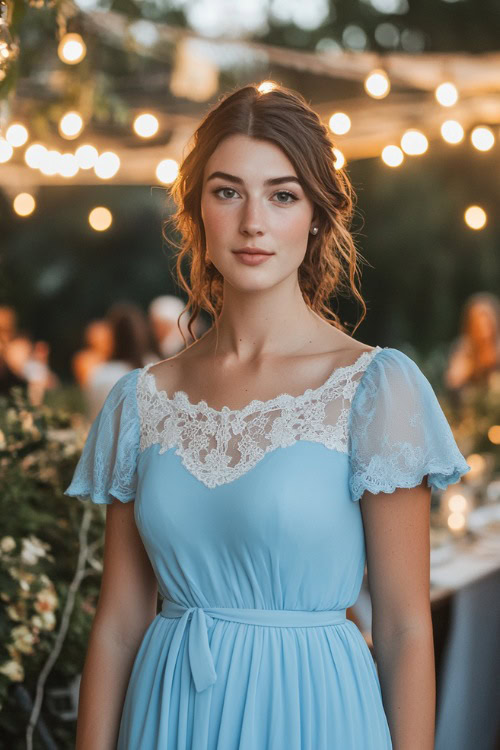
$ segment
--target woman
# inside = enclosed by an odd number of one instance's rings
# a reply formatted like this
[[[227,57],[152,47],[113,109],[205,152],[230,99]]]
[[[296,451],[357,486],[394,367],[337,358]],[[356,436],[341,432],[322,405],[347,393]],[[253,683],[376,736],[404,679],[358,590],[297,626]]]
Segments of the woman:
[[[159,357],[153,350],[154,344],[152,334],[149,328],[147,318],[141,309],[133,303],[123,302],[112,305],[106,316],[106,321],[109,325],[112,336],[112,346],[110,359],[94,366],[83,388],[87,405],[88,418],[94,421],[111,389],[123,375],[148,363],[157,362]]]
[[[129,373],[118,382],[92,428],[68,494],[108,504],[102,588],[82,679],[76,750],[132,749],[277,750],[429,750],[433,747],[434,669],[429,594],[429,486],[444,488],[470,469],[458,449],[431,386],[414,362],[397,349],[368,346],[353,339],[326,305],[331,293],[348,288],[362,301],[355,284],[357,254],[348,227],[354,200],[346,174],[335,169],[328,131],[300,95],[280,87],[264,94],[251,84],[233,92],[210,111],[195,133],[193,148],[182,164],[173,194],[179,209],[174,217],[183,239],[176,270],[187,255],[191,262],[189,283],[184,279],[194,317],[202,307],[214,315],[214,326],[180,354]],[[365,640],[345,612],[358,598],[365,565],[365,543],[373,606],[373,639],[380,680]],[[157,585],[164,601],[156,615]]]

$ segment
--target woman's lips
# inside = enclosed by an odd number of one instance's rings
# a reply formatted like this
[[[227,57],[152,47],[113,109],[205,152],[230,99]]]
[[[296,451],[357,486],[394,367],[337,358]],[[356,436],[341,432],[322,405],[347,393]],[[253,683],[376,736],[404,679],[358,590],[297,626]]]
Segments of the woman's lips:
[[[257,265],[262,263],[271,257],[272,257],[272,254],[239,251],[234,253],[237,258],[242,262],[248,265]]]

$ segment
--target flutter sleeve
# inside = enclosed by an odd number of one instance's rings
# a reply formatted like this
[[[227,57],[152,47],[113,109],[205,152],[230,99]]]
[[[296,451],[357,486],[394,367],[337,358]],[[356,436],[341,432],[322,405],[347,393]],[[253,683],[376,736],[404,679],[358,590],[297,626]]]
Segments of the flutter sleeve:
[[[400,350],[388,347],[382,349],[374,355],[360,379],[353,397],[349,414],[349,487],[352,501],[359,501],[364,491],[392,493],[396,488],[409,488],[419,485],[427,474],[427,486],[442,489],[458,481],[460,477],[471,469],[458,448],[449,424],[430,383],[414,361]]]
[[[137,480],[136,470],[140,438],[139,420],[136,395],[136,386],[139,369],[135,369],[122,376],[115,384],[109,393],[100,411],[91,426],[71,482],[64,494],[83,500],[91,499],[96,504],[111,504],[114,497],[124,503],[135,499]]]

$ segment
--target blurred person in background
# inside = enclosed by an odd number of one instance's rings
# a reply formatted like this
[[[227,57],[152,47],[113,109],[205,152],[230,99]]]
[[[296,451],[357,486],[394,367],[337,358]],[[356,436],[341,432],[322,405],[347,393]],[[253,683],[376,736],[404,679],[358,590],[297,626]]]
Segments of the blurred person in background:
[[[76,381],[81,388],[85,388],[91,374],[95,367],[109,360],[112,355],[113,347],[113,334],[110,322],[106,320],[96,319],[86,325],[83,336],[85,347],[75,353],[72,359],[72,370]]]
[[[113,304],[106,316],[106,320],[109,324],[112,335],[112,346],[109,360],[96,365],[92,370],[83,389],[87,401],[88,417],[93,421],[97,415],[113,385],[125,374],[133,369],[140,368],[151,362],[157,362],[159,358],[154,344],[146,315],[138,306],[132,303],[121,302]]]
[[[162,358],[167,358],[177,353],[183,349],[185,344],[177,323],[179,316],[183,311],[185,306],[183,301],[179,298],[173,295],[164,295],[156,298],[150,303],[149,310],[149,318],[152,330],[155,337],[158,350]],[[186,345],[190,343],[192,339],[182,321],[180,323],[186,339]]]
[[[487,389],[490,375],[500,371],[500,299],[492,293],[480,292],[469,297],[463,308],[461,318],[460,334],[451,345],[448,364],[445,374],[445,382],[447,387],[457,395],[460,390],[469,385],[483,385]]]

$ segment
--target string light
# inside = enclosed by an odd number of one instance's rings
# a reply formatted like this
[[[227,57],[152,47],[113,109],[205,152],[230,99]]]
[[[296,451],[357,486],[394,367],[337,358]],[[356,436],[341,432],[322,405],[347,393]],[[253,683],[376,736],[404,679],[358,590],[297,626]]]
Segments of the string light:
[[[386,97],[390,90],[390,81],[385,71],[381,69],[375,69],[369,73],[364,82],[365,91],[372,97],[378,99]]]
[[[109,209],[103,206],[98,206],[91,210],[88,217],[89,226],[96,231],[106,231],[111,226],[113,218]]]
[[[83,120],[79,113],[74,111],[70,111],[63,116],[59,122],[59,132],[61,136],[67,139],[74,139],[80,134],[83,128]]]
[[[95,174],[102,179],[110,179],[118,172],[120,165],[120,160],[117,154],[110,151],[101,153],[94,167]]]
[[[472,205],[467,208],[464,215],[465,221],[468,226],[473,229],[476,230],[482,229],[486,224],[487,218],[485,211],[481,207],[477,205]]]
[[[76,33],[67,33],[62,38],[58,46],[58,55],[61,61],[67,64],[73,65],[78,63],[86,56],[86,46],[84,41],[80,34]]]
[[[416,129],[408,129],[403,135],[401,139],[401,147],[404,152],[409,155],[420,155],[426,152],[428,147],[428,141],[425,135],[420,131]]]
[[[59,172],[62,154],[54,149],[52,150],[48,150],[40,156],[39,169],[45,176],[54,176]]]
[[[85,170],[93,168],[97,162],[99,155],[97,149],[93,146],[89,144],[83,144],[77,148],[75,152],[75,157],[79,168]]]
[[[15,147],[19,147],[25,144],[29,136],[28,131],[25,126],[20,123],[13,123],[7,129],[5,137],[8,142],[11,146]]]
[[[176,178],[178,174],[179,168],[178,162],[172,159],[165,159],[160,162],[157,166],[156,171],[156,176],[159,181],[165,184],[169,184],[173,183]]]
[[[22,217],[28,216],[32,214],[34,210],[36,205],[34,197],[28,193],[24,192],[19,194],[14,198],[13,205],[13,209],[15,213]]]
[[[159,126],[158,120],[152,113],[143,113],[136,117],[133,124],[133,128],[136,134],[143,138],[148,138],[153,136],[158,132]]]
[[[24,159],[26,163],[29,167],[34,169],[39,168],[41,163],[44,156],[47,152],[47,148],[43,145],[38,143],[34,143],[29,146],[26,150],[24,155]]]
[[[9,142],[4,138],[0,136],[0,163],[4,163],[10,160],[13,154],[13,148]]]
[[[79,168],[77,160],[74,154],[70,153],[64,153],[61,157],[58,173],[62,176],[68,178],[75,176],[78,172]]]
[[[447,143],[451,144],[455,144],[459,143],[463,140],[464,136],[464,130],[462,126],[458,121],[454,120],[447,120],[442,123],[440,131],[443,138]]]
[[[404,159],[404,155],[402,150],[398,146],[394,145],[389,145],[384,148],[382,152],[381,157],[385,164],[391,167],[395,167],[400,166]]]
[[[490,150],[494,144],[495,138],[493,131],[489,127],[483,126],[477,126],[471,133],[471,141],[473,145],[477,150],[484,151]]]
[[[332,149],[334,157],[334,167],[338,170],[343,168],[345,164],[346,160],[344,155],[342,151],[335,147]]]
[[[351,121],[349,117],[346,113],[342,112],[336,112],[330,117],[329,121],[329,125],[330,129],[333,133],[338,135],[342,135],[346,133],[350,130],[351,126]]]
[[[438,102],[443,106],[448,107],[453,106],[457,102],[458,98],[458,93],[457,89],[453,83],[449,82],[444,82],[437,87],[435,91],[435,97]]]

